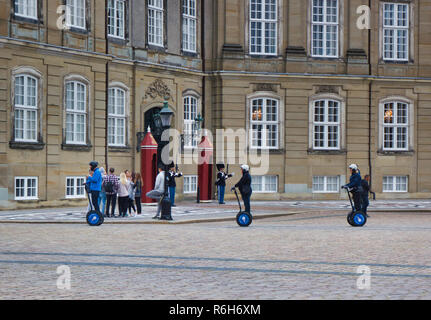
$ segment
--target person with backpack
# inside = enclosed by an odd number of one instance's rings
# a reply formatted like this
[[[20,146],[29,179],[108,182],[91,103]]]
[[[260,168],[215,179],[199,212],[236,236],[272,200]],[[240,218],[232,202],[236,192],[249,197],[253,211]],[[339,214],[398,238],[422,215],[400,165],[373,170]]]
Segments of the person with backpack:
[[[115,209],[117,201],[117,195],[119,187],[119,183],[118,178],[115,174],[114,176],[115,169],[110,167],[109,174],[104,177],[103,185],[106,195],[107,202],[106,207],[106,216],[109,218],[114,218],[115,216]],[[112,204],[112,209],[111,213],[109,213],[109,209]]]

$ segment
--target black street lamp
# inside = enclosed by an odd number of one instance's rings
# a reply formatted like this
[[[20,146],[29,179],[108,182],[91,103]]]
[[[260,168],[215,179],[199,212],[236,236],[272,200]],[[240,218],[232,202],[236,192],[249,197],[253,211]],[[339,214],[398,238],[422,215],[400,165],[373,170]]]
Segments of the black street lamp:
[[[165,169],[164,194],[161,201],[161,220],[173,220],[171,214],[171,204],[168,193],[168,176],[169,166],[163,160],[163,155],[162,160]],[[164,106],[160,112],[160,116],[162,124],[163,130],[169,130],[171,127],[172,118],[174,113],[169,107],[167,101],[164,101]],[[162,143],[163,145],[161,150],[163,150],[166,145],[169,144],[169,141],[163,141]]]

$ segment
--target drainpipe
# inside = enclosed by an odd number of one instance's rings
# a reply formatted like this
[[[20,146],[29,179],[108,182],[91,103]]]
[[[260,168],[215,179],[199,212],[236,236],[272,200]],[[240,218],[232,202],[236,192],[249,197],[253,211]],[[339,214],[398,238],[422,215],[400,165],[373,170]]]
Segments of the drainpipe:
[[[368,145],[368,156],[369,166],[370,184],[370,188],[371,190],[373,178],[372,177],[372,153],[371,149],[372,145],[372,137],[371,139],[372,131],[372,118],[371,120],[372,112],[372,81],[370,78],[369,82],[369,109],[368,140],[369,138]],[[369,71],[369,75],[371,78],[372,73],[371,56],[371,25],[368,31],[368,57]],[[370,14],[371,12],[371,0],[369,0],[368,3],[370,10]]]

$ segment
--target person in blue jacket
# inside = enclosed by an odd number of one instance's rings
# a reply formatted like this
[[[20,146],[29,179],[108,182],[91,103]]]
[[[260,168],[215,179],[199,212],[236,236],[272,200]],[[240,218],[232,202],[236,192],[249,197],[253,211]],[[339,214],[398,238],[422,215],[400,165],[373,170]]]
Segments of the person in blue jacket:
[[[351,173],[350,182],[342,187],[342,188],[347,189],[349,189],[353,196],[353,200],[355,209],[355,211],[361,211],[362,207],[361,205],[362,185],[361,186],[362,179],[357,165],[352,163],[349,167]]]
[[[98,203],[99,195],[101,191],[102,187],[102,175],[98,167],[98,163],[94,161],[93,161],[89,163],[90,168],[90,172],[86,182],[88,185],[94,209],[98,212],[100,212],[100,208]]]

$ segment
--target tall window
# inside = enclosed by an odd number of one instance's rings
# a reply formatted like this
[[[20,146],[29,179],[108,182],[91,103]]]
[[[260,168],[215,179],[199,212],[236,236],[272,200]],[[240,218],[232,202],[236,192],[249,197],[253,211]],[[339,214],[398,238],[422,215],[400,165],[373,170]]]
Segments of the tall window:
[[[183,50],[190,52],[196,52],[196,27],[197,23],[196,4],[196,0],[183,0]]]
[[[108,94],[109,98],[108,103],[108,141],[109,145],[114,146],[126,146],[126,96],[125,91],[119,88],[110,88]]]
[[[277,0],[250,0],[250,54],[269,55],[277,55],[277,22],[278,18],[277,5]]]
[[[163,0],[148,0],[148,43],[151,45],[160,46],[164,45],[163,33],[164,13]]]
[[[408,177],[406,176],[384,176],[383,179],[383,192],[408,192]]]
[[[267,98],[259,98],[251,100],[251,147],[254,148],[278,149],[279,145],[279,104],[278,100]]]
[[[339,53],[338,45],[339,47],[339,7],[338,0],[312,0],[312,55],[316,57],[338,57]]]
[[[340,181],[339,176],[314,176],[313,179],[313,193],[338,193],[340,189]]]
[[[66,180],[66,198],[85,198],[85,190],[84,185],[85,181],[85,177],[67,177]]]
[[[15,15],[20,16],[25,18],[36,19],[37,19],[37,0],[15,0]]]
[[[389,102],[384,104],[383,127],[384,140],[383,147],[384,150],[399,150],[403,151],[408,150],[409,126],[409,117],[408,115],[409,111],[408,104],[401,102]]]
[[[409,4],[387,3],[383,3],[383,57],[385,60],[404,61],[408,61],[409,39]]]
[[[82,29],[86,29],[86,0],[66,0],[66,22],[67,26]]]
[[[196,120],[198,112],[198,100],[194,97],[188,96],[184,98],[184,146],[188,148],[193,148],[198,146],[199,139]]]
[[[37,200],[38,198],[38,178],[36,177],[15,177],[15,200]]]
[[[15,141],[20,142],[37,142],[38,100],[37,92],[38,88],[38,80],[32,76],[26,75],[19,75],[15,77],[14,102],[15,128]]]
[[[319,100],[314,102],[314,111],[313,134],[313,143],[314,149],[329,150],[333,150],[340,149],[340,129],[341,125],[340,118],[340,104],[338,101],[330,100]]]
[[[108,36],[124,39],[125,37],[125,8],[126,8],[124,0],[108,0]]]
[[[76,81],[73,81],[66,83],[66,144],[86,144],[86,133],[87,105],[86,101],[87,97],[86,89],[86,85],[80,82]]]

